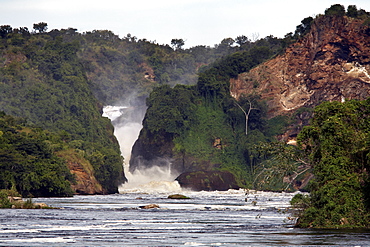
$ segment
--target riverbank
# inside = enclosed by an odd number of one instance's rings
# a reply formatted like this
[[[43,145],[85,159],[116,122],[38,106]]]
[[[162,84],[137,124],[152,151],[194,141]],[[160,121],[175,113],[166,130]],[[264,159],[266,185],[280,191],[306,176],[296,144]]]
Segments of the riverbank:
[[[33,202],[32,198],[22,198],[16,191],[10,190],[0,190],[0,208],[22,209],[54,209],[54,207],[49,207],[46,203],[40,202]]]

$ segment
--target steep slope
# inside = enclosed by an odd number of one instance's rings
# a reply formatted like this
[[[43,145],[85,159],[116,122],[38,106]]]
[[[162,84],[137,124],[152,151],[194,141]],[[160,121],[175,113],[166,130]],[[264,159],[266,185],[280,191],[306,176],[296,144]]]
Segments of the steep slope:
[[[171,167],[171,171],[177,175],[182,174],[177,179],[181,185],[197,190],[213,190],[237,188],[251,181],[250,172],[254,169],[250,166],[253,162],[248,150],[256,141],[265,141],[274,135],[270,124],[265,122],[265,105],[256,98],[250,98],[254,106],[258,106],[258,110],[254,110],[250,117],[249,133],[247,138],[245,128],[245,116],[229,93],[229,81],[231,77],[249,69],[263,61],[281,49],[282,41],[278,39],[268,37],[250,45],[250,49],[230,55],[202,70],[197,85],[184,87],[180,85],[174,87],[164,86],[155,88],[147,100],[148,108],[143,123],[143,128],[132,150],[130,165],[131,172],[142,171],[153,166]],[[237,103],[244,107],[248,107],[248,101]],[[279,132],[279,124],[274,124],[275,129]]]
[[[41,127],[59,135],[61,139],[72,147],[81,151],[94,169],[94,176],[98,182],[93,186],[102,187],[101,193],[118,193],[118,185],[125,180],[118,143],[113,134],[113,128],[109,120],[102,117],[101,103],[97,101],[91,91],[83,68],[76,54],[80,47],[78,42],[65,42],[61,36],[55,37],[48,34],[35,34],[19,33],[15,31],[3,36],[0,40],[1,59],[0,70],[0,110],[11,115],[25,118],[29,124]]]
[[[355,13],[362,15],[354,18],[341,7],[336,5],[329,9],[326,13],[315,18],[307,18],[302,21],[303,28],[297,27],[296,33],[290,38],[297,41],[278,54],[281,48],[290,41],[288,36],[282,40],[267,37],[255,43],[254,49],[235,53],[216,62],[201,72],[196,87],[187,89],[191,96],[184,97],[185,91],[174,88],[159,88],[150,95],[143,129],[133,149],[130,165],[132,170],[146,168],[157,162],[159,158],[166,158],[166,162],[160,165],[172,163],[172,168],[181,174],[177,179],[184,185],[195,184],[200,185],[197,189],[212,189],[211,182],[216,182],[217,172],[222,171],[231,172],[236,178],[238,186],[246,186],[256,188],[257,183],[262,185],[258,189],[284,189],[292,185],[297,169],[297,162],[290,160],[291,166],[280,167],[277,159],[270,154],[263,155],[254,145],[260,143],[267,143],[278,139],[293,143],[300,130],[309,123],[314,107],[325,101],[340,101],[350,99],[367,99],[370,95],[370,78],[368,72],[370,68],[370,39],[369,14],[362,10]],[[296,188],[312,177],[306,173],[299,178],[303,183],[298,182]],[[270,174],[260,175],[266,171],[275,171]],[[260,144],[260,148],[266,148],[270,145]],[[270,177],[278,178],[273,183]],[[266,43],[258,46],[258,42]],[[229,186],[235,186],[232,181]]]
[[[246,73],[240,74],[237,79],[230,80],[230,91],[232,96],[237,99],[244,95],[256,94],[266,101],[269,107],[268,114],[269,118],[279,115],[291,114],[301,107],[313,107],[324,101],[343,101],[349,99],[357,99],[362,100],[370,97],[370,27],[364,24],[365,19],[356,19],[345,16],[328,16],[324,15],[315,19],[308,34],[287,49],[285,53],[260,65]],[[289,133],[293,136],[298,133]]]
[[[178,43],[175,50],[168,45],[159,45],[145,39],[138,39],[130,34],[121,39],[109,30],[96,30],[81,34],[74,28],[46,31],[47,23],[40,23],[43,28],[30,32],[26,27],[14,28],[8,25],[0,25],[0,109],[11,115],[26,118],[28,123],[42,127],[59,135],[66,144],[66,149],[75,149],[75,153],[63,156],[72,173],[76,175],[76,183],[71,186],[79,193],[86,194],[118,192],[118,185],[126,180],[122,170],[122,161],[117,141],[113,134],[113,128],[109,120],[101,117],[103,105],[128,105],[145,111],[145,100],[153,88],[161,84],[195,84],[197,79],[196,71],[202,66],[224,55],[232,52],[240,47],[233,47],[228,43],[222,44],[215,49],[204,46],[199,46],[183,50]],[[76,160],[75,155],[81,156]]]

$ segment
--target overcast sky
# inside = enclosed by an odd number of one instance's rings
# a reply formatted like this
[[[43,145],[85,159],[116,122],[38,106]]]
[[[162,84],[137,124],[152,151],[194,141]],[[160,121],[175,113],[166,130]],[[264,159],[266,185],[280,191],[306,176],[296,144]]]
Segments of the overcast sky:
[[[345,6],[354,5],[370,12],[370,0],[344,1],[317,0],[201,0],[117,0],[0,0],[0,25],[10,25],[14,28],[21,27],[28,27],[31,31],[34,23],[44,22],[48,23],[48,30],[57,29],[75,28],[80,32],[96,30],[110,30],[121,37],[125,36],[129,33],[137,38],[155,41],[160,44],[169,44],[172,38],[181,38],[185,40],[185,47],[190,47],[198,45],[207,45],[212,47],[223,39],[228,37],[235,38],[240,35],[262,38],[266,36],[272,35],[279,38],[290,32],[294,32],[297,25],[306,17],[323,14],[325,10],[334,4],[339,3]]]

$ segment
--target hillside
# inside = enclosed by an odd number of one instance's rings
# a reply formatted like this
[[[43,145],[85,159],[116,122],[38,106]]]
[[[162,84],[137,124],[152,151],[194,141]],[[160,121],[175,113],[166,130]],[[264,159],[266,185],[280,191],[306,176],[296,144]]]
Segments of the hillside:
[[[315,18],[305,18],[294,33],[289,34],[282,40],[265,37],[263,46],[255,43],[247,50],[232,54],[212,64],[200,72],[197,86],[157,87],[150,95],[147,101],[148,108],[140,135],[133,148],[129,167],[133,173],[137,169],[142,171],[153,166],[170,167],[180,185],[195,190],[226,190],[232,188],[240,188],[287,191],[301,189],[309,190],[311,195],[298,194],[291,202],[297,210],[297,227],[329,228],[368,228],[370,216],[369,186],[370,182],[369,108],[370,32],[370,13],[352,6],[345,10],[344,6],[337,4],[327,9],[324,15],[319,15]]]
[[[17,151],[23,160],[19,172],[6,173],[11,167],[11,156],[0,156],[1,171],[0,187],[8,189],[17,188],[23,195],[44,196],[66,196],[72,193],[87,194],[117,193],[119,184],[126,181],[122,166],[123,162],[110,120],[101,117],[103,105],[124,105],[147,110],[140,135],[133,148],[129,171],[142,170],[155,166],[169,167],[181,185],[196,190],[226,190],[230,188],[250,188],[264,190],[286,190],[307,189],[307,184],[314,176],[313,163],[300,147],[285,144],[294,144],[300,132],[312,118],[315,107],[326,101],[362,100],[369,97],[369,13],[349,5],[347,12],[341,5],[334,5],[321,16],[304,18],[295,31],[281,39],[270,36],[252,42],[246,37],[226,38],[213,48],[200,46],[182,50],[181,40],[173,39],[173,46],[162,45],[130,35],[121,38],[107,30],[96,30],[82,34],[71,28],[46,32],[46,23],[39,23],[32,33],[24,28],[0,27],[0,110],[9,115],[24,118],[25,125],[8,125],[1,130],[7,143],[0,147],[2,153],[12,150],[15,158]],[[35,182],[53,180],[55,174],[45,173],[49,160],[31,163],[39,146],[64,174],[57,193],[51,194]],[[23,174],[34,174],[35,185],[22,186],[25,180]],[[38,140],[34,133],[40,127],[47,132]],[[31,143],[30,148],[24,148],[23,143]],[[360,137],[368,135],[366,127]],[[366,173],[356,170],[356,175]],[[23,131],[34,127],[35,131]]]
[[[43,128],[62,138],[66,145],[53,150],[55,154],[65,160],[64,166],[68,167],[76,179],[71,185],[75,194],[118,193],[118,185],[126,180],[122,167],[122,159],[117,141],[113,134],[113,127],[108,119],[101,117],[103,105],[123,105],[146,109],[145,100],[154,87],[163,84],[173,85],[180,84],[195,84],[197,80],[197,72],[199,68],[223,56],[247,46],[250,41],[245,37],[239,42],[240,46],[235,47],[226,39],[215,48],[200,46],[184,50],[182,40],[174,39],[172,48],[167,45],[159,45],[144,39],[140,39],[129,34],[122,38],[107,30],[96,30],[80,34],[73,28],[47,31],[47,23],[42,22],[34,25],[34,30],[30,31],[25,27],[14,28],[8,25],[0,26],[0,110],[11,116],[24,118],[29,125]],[[4,183],[1,188],[11,188],[14,183]],[[0,161],[5,164],[8,160],[4,157]],[[28,172],[34,172],[30,166]],[[21,181],[15,180],[16,185]]]
[[[229,94],[229,80],[261,63],[282,51],[286,43],[286,39],[278,39],[270,36],[250,44],[243,50],[229,55],[200,70],[197,85],[191,86],[178,85],[172,88],[168,86],[163,86],[155,88],[147,100],[148,108],[143,123],[143,128],[133,148],[130,163],[130,171],[134,173],[136,169],[143,171],[148,168],[155,166],[168,167],[170,163],[173,176],[187,173],[179,183],[183,185],[190,184],[192,189],[205,190],[236,188],[250,183],[255,172],[253,167],[256,160],[248,150],[254,144],[259,141],[265,141],[275,139],[274,135],[278,134],[286,123],[283,118],[278,124],[275,119],[270,122],[266,117],[266,104],[257,97],[251,97],[238,103]],[[248,107],[250,101],[258,110],[251,112],[248,138],[245,133],[245,116],[238,106]],[[197,177],[197,181],[185,181],[185,178]],[[212,182],[211,176],[218,181],[225,181],[225,183]]]
[[[260,65],[248,72],[240,74],[237,79],[230,80],[230,91],[232,96],[237,99],[244,95],[258,95],[267,102],[269,118],[279,115],[292,115],[297,110],[303,107],[312,108],[326,101],[341,101],[354,99],[363,100],[370,96],[370,30],[368,25],[364,24],[365,19],[353,18],[346,16],[319,16],[311,23],[311,29],[306,36],[287,49],[285,53]],[[296,136],[299,129],[293,129],[284,137],[287,142]],[[300,119],[301,123],[307,121],[307,119]]]
[[[48,34],[39,33],[33,34],[16,30],[12,31],[5,35],[2,31],[1,47],[0,88],[0,109],[7,114],[24,118],[31,125],[41,127],[61,136],[64,141],[77,150],[84,152],[84,158],[88,160],[94,168],[94,175],[99,183],[93,186],[102,187],[99,193],[114,193],[118,191],[118,186],[125,178],[122,169],[122,160],[120,156],[118,143],[113,135],[113,129],[109,120],[101,117],[101,103],[97,101],[90,90],[84,69],[76,54],[80,45],[76,42],[65,42],[62,37],[53,37]]]
[[[212,64],[200,72],[197,85],[193,87],[161,87],[154,90],[147,102],[148,109],[143,123],[144,127],[133,148],[130,168],[133,173],[136,169],[143,170],[154,165],[167,166],[171,163],[171,171],[178,176],[180,184],[189,186],[193,189],[204,190],[219,189],[220,183],[212,180],[227,181],[221,188],[250,187],[257,189],[298,189],[306,186],[312,174],[301,158],[298,163],[289,156],[280,155],[281,152],[301,152],[293,146],[283,147],[275,141],[280,140],[294,144],[297,135],[304,125],[308,125],[314,107],[325,101],[357,99],[362,100],[369,96],[369,28],[369,14],[352,6],[346,14],[344,7],[334,4],[326,13],[315,18],[305,18],[294,33],[289,34],[283,39],[267,37],[250,45],[248,50],[234,53]]]

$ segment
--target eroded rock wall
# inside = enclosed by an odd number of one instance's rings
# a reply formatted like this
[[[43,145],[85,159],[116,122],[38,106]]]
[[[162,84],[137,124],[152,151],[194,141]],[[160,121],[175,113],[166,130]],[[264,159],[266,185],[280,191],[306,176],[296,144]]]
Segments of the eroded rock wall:
[[[348,99],[367,99],[370,95],[370,27],[363,24],[363,20],[346,17],[321,16],[315,19],[310,31],[304,38],[287,48],[285,53],[266,62],[246,73],[240,74],[237,79],[232,79],[230,83],[231,95],[238,100],[243,95],[257,94],[267,101],[269,109],[267,116],[271,117],[289,113],[301,107],[313,107],[324,101],[340,101]]]

